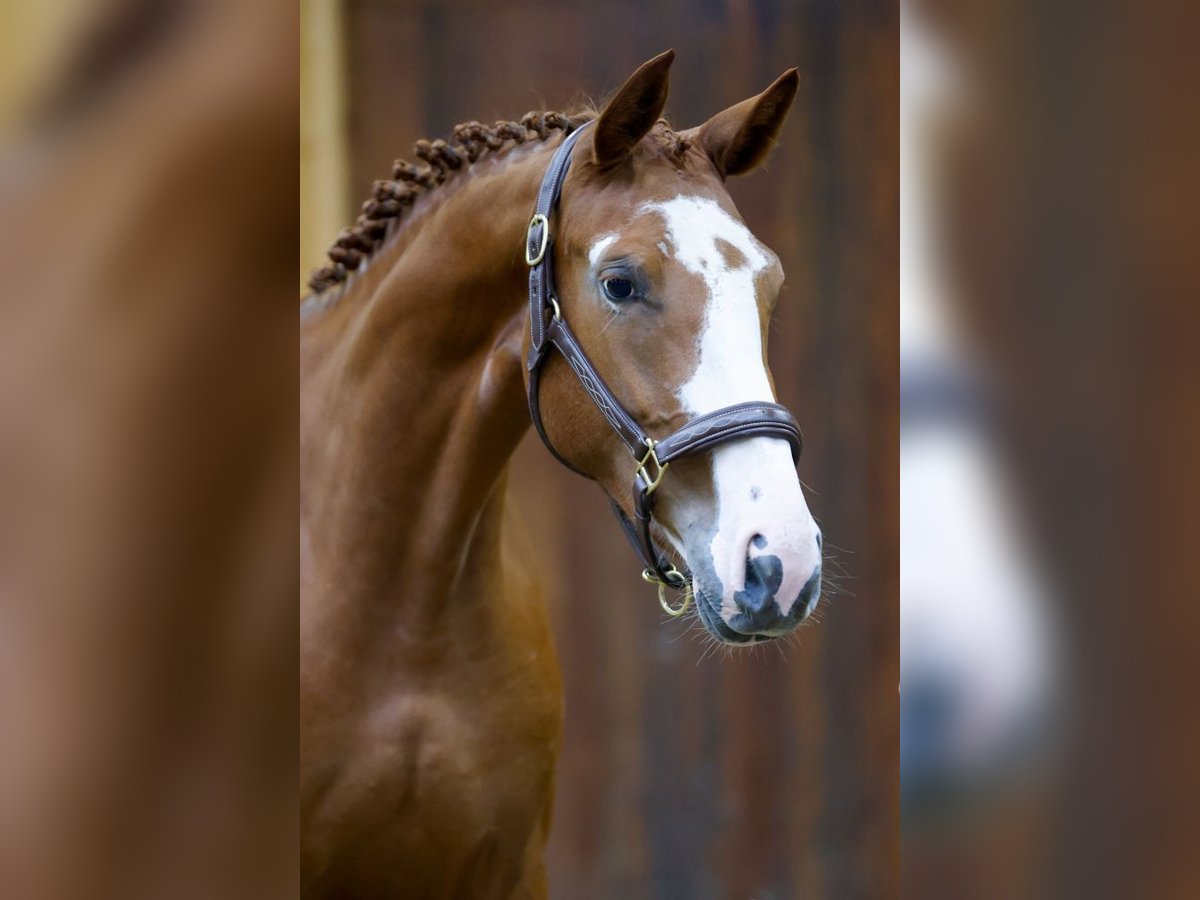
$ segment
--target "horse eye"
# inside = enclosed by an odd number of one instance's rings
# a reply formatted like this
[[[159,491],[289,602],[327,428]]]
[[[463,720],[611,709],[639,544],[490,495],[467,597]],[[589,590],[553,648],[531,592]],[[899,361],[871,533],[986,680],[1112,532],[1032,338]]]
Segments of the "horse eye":
[[[602,280],[602,288],[607,298],[612,302],[619,303],[633,299],[635,294],[635,287],[632,280],[618,276],[614,276]]]

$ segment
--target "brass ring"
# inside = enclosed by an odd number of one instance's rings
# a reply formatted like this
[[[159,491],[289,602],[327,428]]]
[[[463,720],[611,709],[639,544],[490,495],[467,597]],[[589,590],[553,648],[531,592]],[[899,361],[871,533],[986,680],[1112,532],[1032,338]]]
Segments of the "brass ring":
[[[672,566],[666,573],[667,580],[660,578],[655,572],[648,568],[643,570],[642,577],[647,583],[656,584],[658,588],[658,597],[661,608],[671,617],[678,617],[684,614],[690,605],[693,598],[693,590],[687,578]],[[671,606],[666,600],[666,591],[668,587],[682,591],[684,596],[682,600],[678,606]],[[674,583],[672,576],[678,577],[678,583]]]
[[[684,614],[690,605],[692,598],[692,590],[690,586],[685,587],[683,599],[677,607],[672,607],[667,601],[665,596],[666,584],[661,582],[658,587],[658,595],[661,608],[671,617],[678,617]]]

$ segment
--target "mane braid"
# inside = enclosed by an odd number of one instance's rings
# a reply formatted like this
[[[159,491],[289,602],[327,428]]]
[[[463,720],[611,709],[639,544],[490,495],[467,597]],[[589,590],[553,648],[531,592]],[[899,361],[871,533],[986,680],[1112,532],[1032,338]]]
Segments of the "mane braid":
[[[342,230],[328,252],[331,264],[314,270],[308,285],[315,296],[345,282],[385,241],[389,227],[418,197],[442,184],[455,173],[486,155],[498,153],[507,143],[522,144],[532,139],[545,140],[557,131],[569,132],[595,116],[595,111],[587,110],[576,114],[556,112],[529,112],[517,122],[499,121],[489,127],[475,121],[459,124],[453,129],[452,142],[421,140],[414,145],[414,154],[423,164],[397,160],[393,166],[393,179],[374,181],[373,196],[364,203],[355,224]]]

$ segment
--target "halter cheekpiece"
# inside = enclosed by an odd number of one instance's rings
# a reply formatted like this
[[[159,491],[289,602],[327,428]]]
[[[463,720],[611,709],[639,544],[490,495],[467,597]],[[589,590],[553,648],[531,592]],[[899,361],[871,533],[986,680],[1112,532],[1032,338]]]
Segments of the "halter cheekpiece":
[[[705,452],[725,442],[753,436],[777,437],[788,441],[797,462],[802,448],[801,433],[795,418],[780,404],[769,402],[748,402],[725,407],[697,417],[662,439],[651,438],[622,406],[591,363],[567,323],[554,293],[553,244],[550,216],[557,205],[570,164],[573,148],[590,121],[570,132],[556,151],[540,185],[535,209],[526,233],[526,261],[529,267],[529,313],[531,345],[528,361],[530,414],[537,433],[552,454],[571,470],[580,471],[557,451],[545,432],[539,406],[540,371],[550,346],[558,350],[615,432],[631,452],[633,470],[633,516],[632,520],[612,497],[609,501],[629,541],[644,563],[643,579],[658,586],[660,603],[670,615],[682,615],[693,596],[689,577],[675,568],[657,548],[650,532],[655,496],[672,461]],[[685,598],[676,606],[669,605],[664,594],[667,587],[683,592]]]

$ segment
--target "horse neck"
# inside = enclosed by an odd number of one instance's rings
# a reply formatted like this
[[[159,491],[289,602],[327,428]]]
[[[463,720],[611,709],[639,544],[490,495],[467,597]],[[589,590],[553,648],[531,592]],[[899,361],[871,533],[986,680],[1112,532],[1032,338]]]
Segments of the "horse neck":
[[[321,571],[311,573],[319,595],[338,594],[367,622],[360,604],[378,602],[403,615],[404,629],[418,634],[436,626],[451,595],[477,592],[476,571],[498,563],[505,474],[509,459],[529,425],[524,392],[522,346],[526,325],[527,273],[520,250],[527,219],[552,147],[538,144],[477,165],[427,197],[398,236],[334,305],[305,322],[302,331],[302,534],[310,561],[320,561]]]

